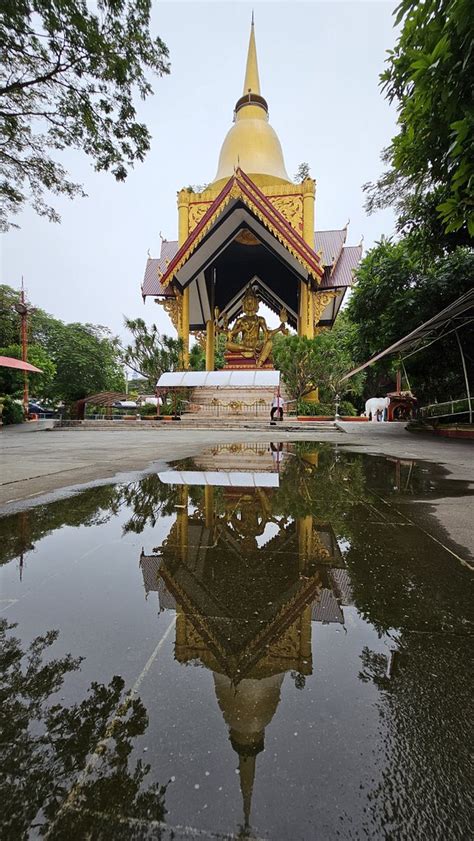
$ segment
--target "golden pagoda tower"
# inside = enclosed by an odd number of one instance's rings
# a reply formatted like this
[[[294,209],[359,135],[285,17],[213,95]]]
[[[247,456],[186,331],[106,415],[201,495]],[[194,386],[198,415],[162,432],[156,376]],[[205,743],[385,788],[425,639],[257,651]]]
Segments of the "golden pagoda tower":
[[[234,120],[221,146],[215,179],[200,193],[186,187],[178,192],[178,241],[163,240],[161,257],[148,259],[142,290],[143,297],[152,296],[168,312],[184,346],[183,362],[187,367],[190,332],[205,344],[207,370],[213,370],[217,331],[227,331],[230,324],[238,325],[248,289],[273,312],[300,334],[312,339],[319,329],[332,326],[361,255],[361,246],[345,247],[347,226],[340,230],[315,232],[315,181],[308,176],[300,183],[293,183],[288,175],[279,138],[270,123],[268,104],[261,91],[253,14],[242,94],[234,106]],[[252,362],[231,364],[230,367],[259,367],[264,361],[256,350]]]
[[[234,113],[234,123],[226,136],[220,152],[217,174],[211,186],[221,189],[239,166],[260,187],[291,183],[286,171],[281,145],[276,133],[269,123],[268,106],[260,91],[260,86],[256,46],[254,21],[252,16],[251,29],[243,90],[243,94],[236,103]]]

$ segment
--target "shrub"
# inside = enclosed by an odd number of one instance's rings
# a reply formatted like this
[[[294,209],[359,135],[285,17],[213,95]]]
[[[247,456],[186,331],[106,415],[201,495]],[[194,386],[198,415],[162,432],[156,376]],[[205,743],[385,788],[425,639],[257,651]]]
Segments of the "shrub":
[[[343,400],[339,405],[339,414],[343,416],[349,416],[353,417],[358,415],[358,412],[355,406],[351,402],[347,400]]]
[[[153,417],[157,415],[157,406],[150,404],[143,404],[139,409],[140,417],[148,417],[153,416]]]
[[[334,416],[335,410],[334,405],[322,403],[315,403],[301,400],[297,403],[298,415],[317,416]]]
[[[24,417],[23,406],[7,395],[4,399],[2,419],[5,426],[6,425],[21,423],[24,421]]]

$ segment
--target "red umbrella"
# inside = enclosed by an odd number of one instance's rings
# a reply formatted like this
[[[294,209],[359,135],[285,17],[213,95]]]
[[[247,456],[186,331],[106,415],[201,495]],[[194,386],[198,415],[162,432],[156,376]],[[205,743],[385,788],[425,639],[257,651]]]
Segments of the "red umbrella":
[[[13,368],[19,370],[33,372],[42,373],[42,369],[40,369],[30,364],[19,359],[5,356],[0,356],[0,367],[6,367]]]

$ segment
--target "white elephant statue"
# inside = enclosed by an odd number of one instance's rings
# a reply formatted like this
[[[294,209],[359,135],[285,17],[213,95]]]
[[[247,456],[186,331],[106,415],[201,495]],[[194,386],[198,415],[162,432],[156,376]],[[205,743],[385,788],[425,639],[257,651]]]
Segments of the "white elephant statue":
[[[384,410],[389,407],[390,400],[389,396],[384,398],[371,398],[366,401],[365,406],[365,412],[362,414],[373,421],[376,421],[376,413],[379,408],[384,414]]]

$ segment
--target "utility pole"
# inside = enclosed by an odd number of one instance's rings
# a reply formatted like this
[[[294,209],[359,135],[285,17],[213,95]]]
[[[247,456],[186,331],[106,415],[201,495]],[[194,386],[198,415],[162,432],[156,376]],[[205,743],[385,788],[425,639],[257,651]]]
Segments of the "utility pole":
[[[21,335],[22,357],[23,362],[27,362],[28,350],[28,316],[31,311],[26,300],[23,280],[22,276],[22,283],[20,292],[19,301],[15,306],[15,310],[20,315],[21,325]],[[25,417],[28,415],[29,391],[28,374],[25,369],[24,374],[23,401],[23,406]]]

